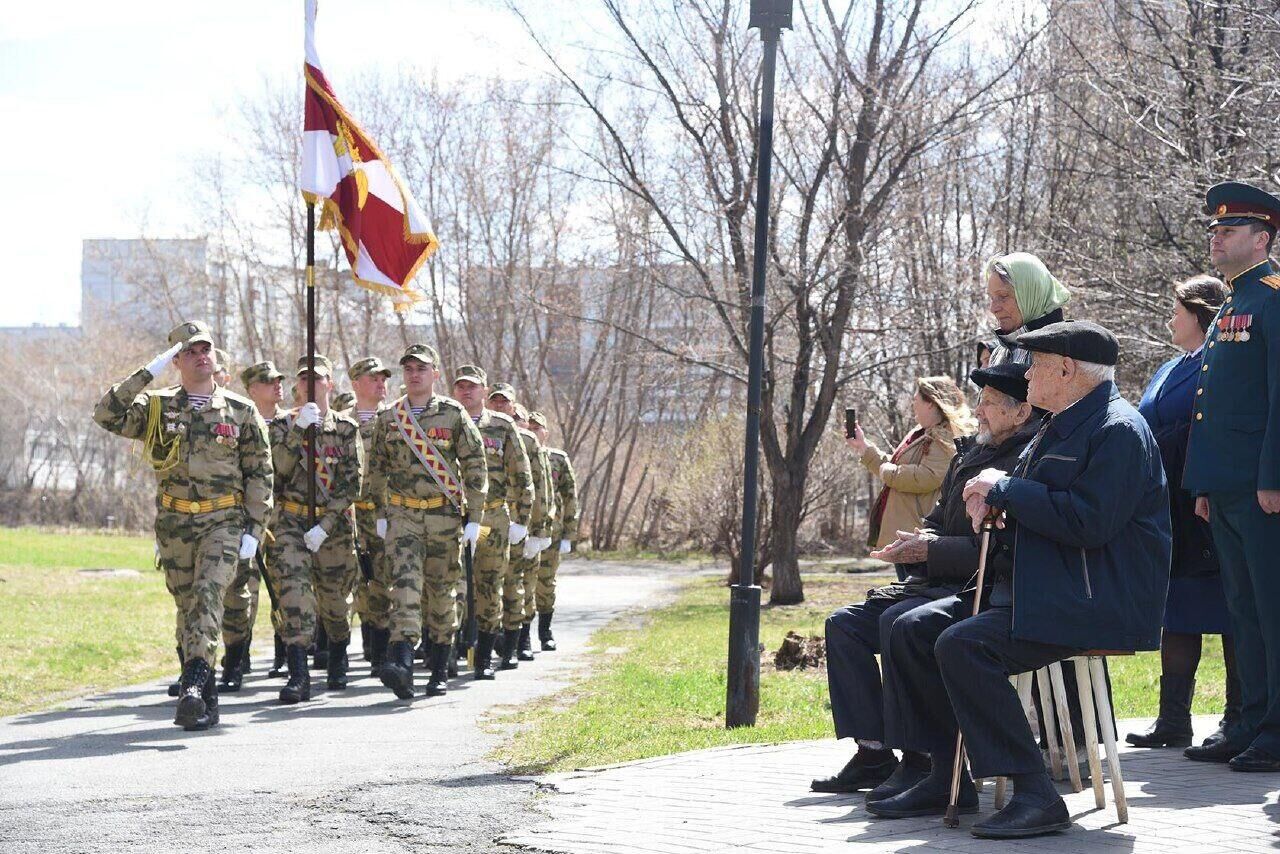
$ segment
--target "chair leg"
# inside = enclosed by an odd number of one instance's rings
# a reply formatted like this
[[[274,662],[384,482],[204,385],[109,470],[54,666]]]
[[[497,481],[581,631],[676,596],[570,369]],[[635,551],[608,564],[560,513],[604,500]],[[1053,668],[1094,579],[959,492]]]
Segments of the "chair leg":
[[[1091,782],[1095,797],[1095,804],[1098,809],[1105,808],[1105,792],[1100,760],[1098,756],[1097,727],[1092,682],[1087,660],[1081,656],[1071,659],[1074,665],[1082,715],[1082,720]]]
[[[1078,759],[1075,746],[1075,737],[1060,662],[1053,662],[1048,668],[1063,745],[1062,751],[1073,793],[1082,791],[1082,782],[1080,777]]]
[[[1099,722],[1102,730],[1104,743],[1119,823],[1127,823],[1128,819],[1127,803],[1115,736],[1115,729],[1110,699],[1108,695],[1102,657],[1096,656],[1088,659],[1093,691],[1096,702]]]
[[[1043,729],[1048,746],[1051,776],[1055,781],[1064,779],[1061,754],[1059,748],[1054,717],[1053,704],[1053,696],[1047,669],[1041,668],[1035,673],[1039,694]]]

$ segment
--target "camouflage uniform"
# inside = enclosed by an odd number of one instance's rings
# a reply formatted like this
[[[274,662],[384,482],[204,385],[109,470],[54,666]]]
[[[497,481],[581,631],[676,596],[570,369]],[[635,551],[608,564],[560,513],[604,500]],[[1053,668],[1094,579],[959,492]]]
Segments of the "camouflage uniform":
[[[535,602],[541,625],[543,614],[552,614],[555,605],[556,577],[561,557],[560,544],[563,539],[571,541],[576,538],[579,514],[576,479],[571,463],[565,450],[548,447],[552,488],[556,506],[556,514],[551,533],[552,545],[541,554],[541,563],[538,571]]]
[[[422,600],[425,587],[429,604],[426,629],[432,643],[449,644],[458,625],[455,597],[458,580],[460,537],[463,520],[402,437],[394,417],[394,405],[382,411],[375,421],[370,446],[368,497],[374,504],[378,518],[387,519],[387,559],[390,570],[390,642],[416,644],[422,632]],[[472,521],[480,522],[487,486],[486,465],[481,436],[463,407],[455,399],[433,394],[415,420],[433,442],[464,487],[465,509]],[[424,356],[439,364],[434,350],[423,345],[411,345],[402,360]]]
[[[555,508],[549,457],[546,449],[532,432],[520,428],[520,434],[530,459],[535,492],[535,510],[529,533],[529,537],[550,537],[555,520]],[[521,551],[516,559],[516,551],[521,547],[513,547],[513,559],[519,575],[522,598],[514,610],[521,616],[522,627],[531,623],[536,612],[535,597],[541,554],[526,559]],[[540,504],[542,511],[540,515],[537,511]]]
[[[246,535],[261,541],[272,502],[272,475],[265,426],[252,402],[215,384],[207,402],[196,412],[187,389],[180,386],[154,391],[145,390],[170,353],[184,353],[201,343],[213,344],[211,332],[203,322],[184,322],[169,333],[170,350],[108,391],[95,407],[94,420],[111,433],[143,441],[144,455],[157,475],[156,528],[158,560],[178,609],[178,651],[183,664],[174,723],[188,730],[203,730],[219,723],[217,684],[212,668],[223,620],[225,591],[235,572]]]

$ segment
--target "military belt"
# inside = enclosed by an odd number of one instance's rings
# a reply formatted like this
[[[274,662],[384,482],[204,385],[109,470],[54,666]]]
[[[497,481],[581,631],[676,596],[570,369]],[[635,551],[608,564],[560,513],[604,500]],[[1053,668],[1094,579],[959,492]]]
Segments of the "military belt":
[[[484,502],[483,510],[487,512],[488,511],[502,509],[506,504],[505,499],[500,498]]]
[[[375,503],[371,501],[357,501],[352,503],[352,505],[355,509],[363,511],[371,511],[376,509]]]
[[[195,515],[231,508],[242,504],[242,497],[239,493],[222,496],[214,499],[193,501],[177,498],[167,493],[161,493],[161,506],[165,509]]]
[[[389,497],[389,503],[396,506],[402,506],[411,509],[426,510],[439,509],[449,503],[444,494],[425,499],[419,499],[392,493]]]
[[[305,504],[281,499],[278,506],[285,512],[295,515],[304,516],[309,515],[309,507]],[[326,512],[325,508],[317,506],[315,509],[315,516],[321,516]]]

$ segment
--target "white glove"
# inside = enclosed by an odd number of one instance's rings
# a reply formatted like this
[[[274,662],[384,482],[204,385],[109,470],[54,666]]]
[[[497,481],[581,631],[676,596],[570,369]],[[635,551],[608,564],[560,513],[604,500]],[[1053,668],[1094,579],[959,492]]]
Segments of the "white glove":
[[[316,525],[303,534],[304,545],[312,552],[317,552],[323,543],[327,538],[328,534],[320,525]]]
[[[238,557],[242,560],[246,560],[252,558],[257,552],[259,545],[259,541],[252,535],[246,533],[242,535]]]
[[[509,540],[511,544],[517,544],[526,538],[528,531],[526,526],[511,522],[509,528]]]
[[[158,377],[161,372],[172,360],[175,355],[180,351],[182,344],[180,343],[172,346],[162,353],[155,357],[153,361],[146,366],[147,371],[154,377]]]
[[[540,551],[538,545],[540,538],[529,537],[524,542],[522,554],[525,559],[530,559],[536,557]]]
[[[538,552],[544,551],[550,547],[552,542],[551,537],[544,537],[539,539],[538,546]]]
[[[305,429],[319,423],[321,419],[319,407],[317,403],[313,402],[309,402],[302,405],[298,410],[295,420],[295,425],[300,429]]]
[[[376,520],[375,527],[376,535],[380,538],[385,539],[386,537],[388,526],[387,520],[381,518]]]
[[[559,552],[562,554],[567,554],[571,552],[572,544],[569,539],[561,539],[559,546]]]
[[[474,550],[478,542],[480,531],[480,524],[476,522],[468,522],[463,529],[463,539]]]

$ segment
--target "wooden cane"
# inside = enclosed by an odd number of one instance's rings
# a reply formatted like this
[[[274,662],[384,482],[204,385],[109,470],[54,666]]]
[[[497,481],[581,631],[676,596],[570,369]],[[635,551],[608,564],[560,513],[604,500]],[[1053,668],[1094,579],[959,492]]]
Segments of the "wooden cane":
[[[958,727],[954,756],[949,801],[944,818],[944,826],[951,828],[957,827],[959,823],[958,814],[958,801],[962,769],[964,765],[964,754],[963,733]],[[1001,512],[993,508],[984,519],[981,526],[980,552],[976,580],[976,589],[971,617],[979,613],[991,534]]]

